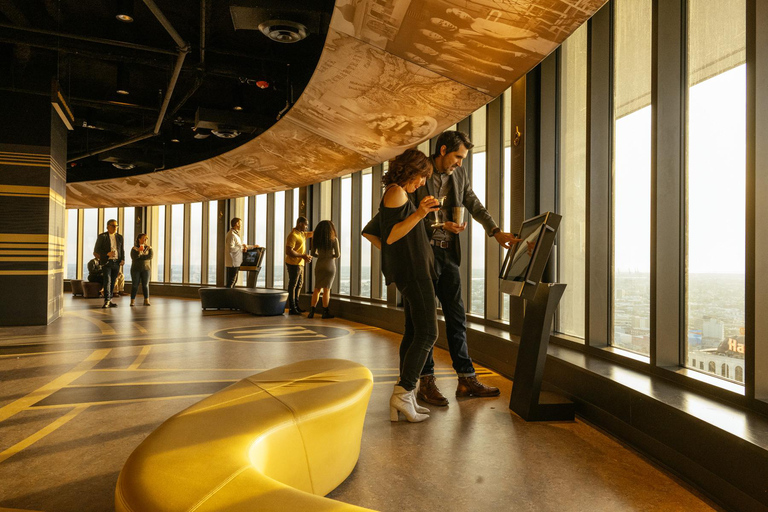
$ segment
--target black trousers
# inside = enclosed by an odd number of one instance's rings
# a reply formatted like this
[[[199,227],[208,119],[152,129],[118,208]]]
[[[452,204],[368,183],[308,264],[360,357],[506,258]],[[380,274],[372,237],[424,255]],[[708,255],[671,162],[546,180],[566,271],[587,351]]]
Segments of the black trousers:
[[[288,284],[288,292],[289,294],[288,299],[289,309],[296,309],[298,306],[298,301],[303,283],[303,273],[304,265],[296,265],[286,264],[289,279]]]
[[[114,285],[119,273],[120,267],[119,262],[115,260],[110,260],[105,264],[103,266],[103,284],[104,296],[105,302],[112,299]]]
[[[237,282],[239,267],[226,267],[226,286],[229,288],[233,288]]]
[[[414,389],[427,359],[437,338],[438,334],[435,294],[432,281],[427,279],[395,284],[403,296],[406,320],[405,329],[400,348],[400,379],[398,384],[409,391]]]
[[[471,359],[469,355],[466,337],[466,314],[462,296],[460,273],[459,266],[455,258],[455,254],[451,250],[432,247],[435,258],[435,269],[438,275],[438,279],[435,283],[435,292],[440,303],[445,321],[447,340],[453,367],[459,376],[475,376],[475,370]],[[430,352],[421,375],[434,374],[434,363],[432,350]]]

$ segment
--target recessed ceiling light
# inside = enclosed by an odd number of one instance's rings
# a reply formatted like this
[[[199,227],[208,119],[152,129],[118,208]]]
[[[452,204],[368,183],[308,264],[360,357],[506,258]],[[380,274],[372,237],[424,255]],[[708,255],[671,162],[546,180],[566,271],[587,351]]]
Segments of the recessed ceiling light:
[[[171,142],[178,143],[180,142],[181,132],[181,125],[175,123],[172,125]]]
[[[116,90],[117,93],[123,95],[130,95],[130,78],[129,71],[125,63],[118,63],[117,71]]]
[[[134,17],[133,0],[118,0],[118,8],[116,14],[116,18],[120,21],[127,23],[130,23],[134,21]]]

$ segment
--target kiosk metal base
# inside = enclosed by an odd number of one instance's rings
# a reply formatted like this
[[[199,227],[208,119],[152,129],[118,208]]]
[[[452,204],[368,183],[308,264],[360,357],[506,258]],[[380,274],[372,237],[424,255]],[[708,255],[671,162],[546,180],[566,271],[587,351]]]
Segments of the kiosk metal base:
[[[565,398],[549,392],[541,393],[541,388],[550,333],[554,312],[566,288],[566,284],[548,283],[541,283],[536,291],[534,300],[527,302],[515,371],[509,408],[527,421],[573,421],[575,417],[575,405]]]

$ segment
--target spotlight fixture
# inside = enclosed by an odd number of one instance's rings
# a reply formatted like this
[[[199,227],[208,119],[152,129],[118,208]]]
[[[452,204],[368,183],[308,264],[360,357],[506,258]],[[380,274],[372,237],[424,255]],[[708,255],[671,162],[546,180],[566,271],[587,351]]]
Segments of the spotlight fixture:
[[[246,85],[247,87],[247,80],[241,78],[236,88],[234,96],[235,100],[234,101],[233,110],[238,111],[242,111],[244,106],[245,90]]]
[[[123,163],[113,162],[112,165],[116,168],[120,170],[125,170],[125,171],[134,169],[137,166],[133,163]]]
[[[202,140],[207,138],[211,135],[211,131],[210,129],[202,128],[196,128],[198,129],[194,129],[195,133],[193,137],[198,140]]]
[[[125,63],[118,63],[117,70],[117,82],[116,93],[123,95],[130,95],[130,89],[129,85],[130,79],[129,71]]]
[[[302,40],[306,38],[308,34],[306,26],[300,23],[288,20],[270,20],[262,23],[258,27],[261,32],[270,39],[276,42],[285,43],[294,43]]]
[[[118,6],[116,14],[116,18],[120,21],[127,23],[130,23],[134,21],[134,9],[133,0],[118,0]]]
[[[171,138],[171,142],[178,143],[180,142],[181,132],[181,127],[179,124],[175,123],[172,126]]]
[[[220,126],[217,130],[212,130],[212,134],[219,138],[226,139],[230,139],[235,138],[240,135],[240,132],[236,129],[225,126]]]

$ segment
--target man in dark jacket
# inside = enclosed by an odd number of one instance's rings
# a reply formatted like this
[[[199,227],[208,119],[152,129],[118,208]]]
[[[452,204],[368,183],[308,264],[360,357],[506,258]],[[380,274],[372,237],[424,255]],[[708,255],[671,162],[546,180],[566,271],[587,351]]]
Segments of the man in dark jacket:
[[[468,352],[466,337],[466,313],[462,298],[460,272],[459,268],[461,260],[460,233],[466,229],[465,219],[453,219],[454,207],[464,207],[469,215],[481,224],[489,237],[494,237],[502,247],[508,248],[510,243],[519,241],[512,234],[503,232],[472,190],[470,180],[462,164],[473,145],[467,135],[458,131],[445,131],[436,140],[435,152],[431,158],[434,169],[432,177],[421,187],[414,192],[412,199],[416,205],[427,195],[444,198],[438,217],[429,214],[423,221],[434,254],[435,268],[438,278],[434,283],[436,295],[440,302],[445,320],[447,339],[453,366],[458,376],[457,397],[490,397],[499,395],[498,388],[485,385],[477,380],[474,367]],[[432,404],[441,406],[448,405],[448,401],[437,388],[434,373],[434,362],[431,351],[421,374],[418,398]],[[433,227],[437,220],[445,221],[440,227]]]
[[[104,278],[103,283],[104,297],[105,301],[102,308],[117,307],[111,300],[115,281],[117,278],[119,271],[125,260],[123,238],[117,231],[118,224],[116,220],[110,219],[107,223],[107,231],[98,236],[95,244],[93,254],[99,261],[103,268],[103,274]]]
[[[473,218],[482,225],[489,237],[493,236],[501,246],[507,248],[520,240],[509,233],[502,232],[490,214],[474,193],[465,169],[461,165],[473,146],[467,134],[456,131],[446,131],[437,138],[435,153],[431,158],[434,169],[432,177],[411,195],[412,203],[417,204],[428,195],[438,198],[444,197],[438,217],[429,214],[423,221],[434,255],[435,268],[438,278],[434,283],[436,295],[440,301],[445,321],[449,352],[459,381],[456,393],[456,397],[491,397],[500,395],[498,388],[485,385],[478,381],[466,342],[466,313],[462,297],[459,266],[461,260],[460,233],[466,229],[466,221],[453,218],[453,207],[464,207]],[[449,404],[436,385],[433,355],[431,350],[420,376],[418,399],[441,407]],[[380,249],[380,230],[378,214],[363,228],[363,236]],[[406,310],[406,329],[412,328],[409,317]],[[440,227],[433,227],[437,220],[445,221]]]

